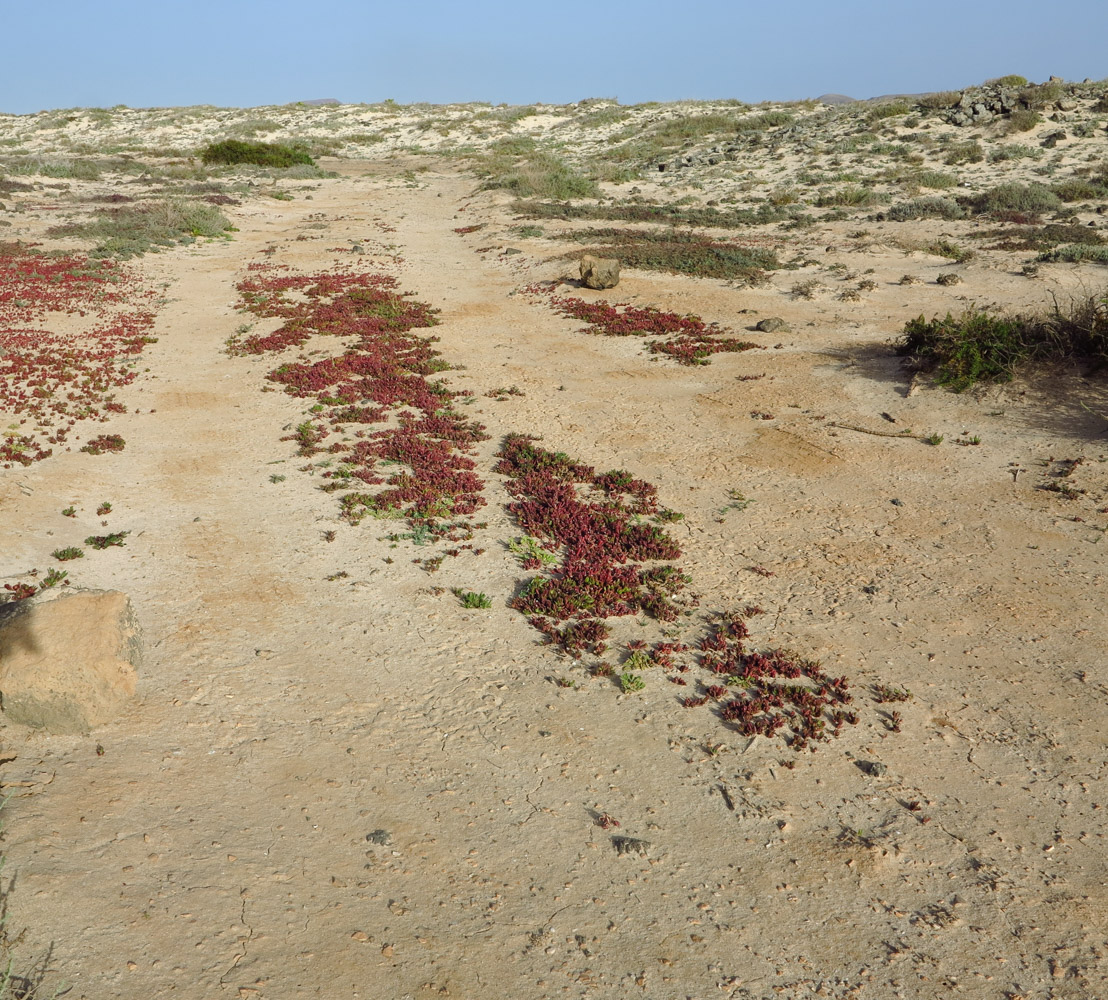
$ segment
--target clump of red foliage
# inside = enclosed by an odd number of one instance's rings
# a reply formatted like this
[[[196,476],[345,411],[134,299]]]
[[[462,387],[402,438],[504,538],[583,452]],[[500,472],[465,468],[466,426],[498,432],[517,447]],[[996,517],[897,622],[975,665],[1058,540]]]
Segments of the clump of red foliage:
[[[340,469],[323,472],[328,492],[351,487],[385,487],[376,491],[354,490],[340,497],[343,515],[354,524],[367,515],[403,518],[447,535],[452,528],[436,524],[436,519],[469,516],[485,503],[471,454],[474,444],[487,438],[481,427],[453,409],[453,402],[463,395],[430,376],[450,367],[431,346],[435,339],[410,333],[411,329],[435,325],[435,310],[396,291],[396,280],[386,275],[338,270],[314,275],[287,274],[281,266],[255,264],[251,276],[239,284],[241,308],[259,316],[281,318],[285,323],[272,334],[252,336],[232,347],[232,353],[259,354],[302,345],[315,334],[351,338],[345,353],[325,359],[282,364],[267,376],[292,396],[317,400],[316,416],[299,426],[294,436],[302,456],[324,451],[341,461]],[[389,425],[372,432],[348,429],[372,424]],[[386,478],[378,470],[385,464],[400,467]],[[344,435],[324,449],[321,443],[331,435]]]
[[[681,554],[676,542],[654,521],[671,521],[673,514],[658,505],[656,488],[623,470],[600,473],[563,453],[541,448],[533,437],[513,433],[504,439],[495,471],[508,477],[507,489],[514,499],[507,507],[519,526],[549,551],[561,554],[561,565],[534,576],[511,602],[552,643],[574,656],[605,653],[612,630],[604,619],[641,612],[669,622],[697,602],[682,593],[690,580],[673,562]],[[720,719],[742,736],[784,736],[797,753],[838,734],[844,725],[857,723],[857,716],[846,708],[852,701],[845,677],[828,677],[817,663],[779,649],[749,649],[747,619],[764,613],[756,605],[747,605],[741,612],[710,614],[706,631],[695,650],[681,641],[628,640],[623,669],[635,672],[658,667],[678,686],[700,685],[699,693],[682,698],[685,707],[711,706]],[[596,676],[611,676],[619,669],[603,663],[592,671]]]
[[[574,654],[584,649],[602,653],[609,628],[597,619],[634,614],[639,610],[664,621],[676,618],[679,610],[673,598],[684,589],[689,579],[674,565],[642,565],[646,563],[670,563],[681,554],[676,542],[659,526],[642,522],[640,518],[661,515],[655,488],[620,469],[598,475],[592,468],[536,445],[534,437],[512,434],[504,439],[495,471],[510,478],[506,487],[515,500],[507,507],[520,527],[550,550],[562,552],[560,567],[534,577],[510,605],[531,617],[531,623],[551,640]],[[561,628],[555,623],[571,621]]]
[[[134,276],[117,262],[90,259],[83,254],[43,253],[28,243],[0,243],[0,410],[17,417],[26,430],[6,432],[0,439],[0,465],[8,469],[14,464],[27,465],[52,455],[54,446],[65,444],[79,420],[107,421],[112,412],[125,412],[125,407],[115,400],[115,390],[132,383],[138,374],[126,363],[156,338],[149,336],[155,316],[149,303],[154,292],[140,289]],[[86,320],[76,332],[57,333],[45,328],[52,313]]]
[[[551,307],[564,316],[584,321],[588,324],[582,331],[595,335],[657,337],[665,339],[651,341],[648,347],[651,353],[668,355],[683,365],[701,365],[710,363],[710,357],[716,353],[745,351],[761,346],[724,335],[727,331],[715,323],[706,323],[697,316],[666,312],[650,307],[639,307],[624,303],[611,304],[604,301],[589,302],[575,297],[555,295],[553,285],[532,285],[525,290],[533,295],[548,294]]]
[[[105,453],[122,451],[125,447],[125,441],[123,437],[116,434],[110,435],[101,435],[89,440],[80,450],[91,455],[99,455]]]
[[[771,738],[780,730],[788,729],[793,750],[815,749],[814,744],[839,734],[844,724],[857,724],[857,714],[844,708],[853,701],[845,677],[829,677],[816,662],[779,649],[756,651],[746,647],[749,632],[743,615],[719,615],[699,644],[699,667],[711,675],[711,683],[705,683],[703,697],[720,701],[719,716],[744,736],[764,735]],[[706,703],[700,699],[686,699],[686,705]]]

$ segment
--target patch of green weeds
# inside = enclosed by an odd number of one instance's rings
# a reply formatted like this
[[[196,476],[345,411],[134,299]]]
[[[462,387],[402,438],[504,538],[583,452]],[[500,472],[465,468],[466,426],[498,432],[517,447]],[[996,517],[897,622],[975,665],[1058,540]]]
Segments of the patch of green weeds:
[[[509,551],[519,559],[525,566],[529,564],[533,566],[536,562],[540,565],[550,565],[557,561],[557,555],[543,548],[538,540],[530,536],[520,536],[508,542]]]
[[[85,539],[85,544],[94,549],[101,550],[110,547],[121,547],[125,545],[123,539],[129,535],[130,531],[122,531],[100,536],[91,536]]]
[[[463,591],[459,588],[454,588],[453,592],[459,599],[463,607],[470,609],[486,609],[492,607],[492,599],[483,593],[468,591]]]
[[[619,676],[619,682],[620,688],[623,693],[630,693],[640,691],[644,689],[646,685],[644,680],[640,676],[629,671],[624,671]]]
[[[84,557],[84,551],[77,547],[68,547],[54,550],[52,554],[54,558],[60,561],[69,561]]]

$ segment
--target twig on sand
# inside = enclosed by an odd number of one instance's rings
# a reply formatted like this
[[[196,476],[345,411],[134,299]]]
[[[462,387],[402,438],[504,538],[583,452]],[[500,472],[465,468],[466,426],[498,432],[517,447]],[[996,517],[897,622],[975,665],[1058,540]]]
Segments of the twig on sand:
[[[875,430],[851,424],[836,422],[829,422],[827,426],[850,430],[875,436],[894,438],[905,438],[912,437],[911,429],[907,429],[895,432]]]

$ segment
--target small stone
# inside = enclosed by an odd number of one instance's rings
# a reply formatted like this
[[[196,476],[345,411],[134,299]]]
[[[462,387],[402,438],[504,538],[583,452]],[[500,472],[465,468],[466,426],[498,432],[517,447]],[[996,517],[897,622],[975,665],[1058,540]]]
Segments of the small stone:
[[[757,331],[770,333],[789,330],[788,324],[782,319],[778,317],[769,317],[758,322],[755,327]]]
[[[866,764],[865,768],[868,774],[874,777],[882,776],[887,773],[888,768],[884,763],[876,761],[871,761]]]
[[[377,829],[365,835],[367,842],[378,845],[385,846],[389,845],[392,841],[391,834],[387,831],[383,829]]]
[[[359,930],[351,933],[351,938],[356,941],[362,942],[366,942],[370,940],[370,936],[364,931]]]

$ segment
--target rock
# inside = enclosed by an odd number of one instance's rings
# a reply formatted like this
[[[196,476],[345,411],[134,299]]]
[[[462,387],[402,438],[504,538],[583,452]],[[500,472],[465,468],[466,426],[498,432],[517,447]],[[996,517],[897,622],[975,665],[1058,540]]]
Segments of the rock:
[[[755,326],[756,331],[771,333],[781,331],[788,331],[788,324],[780,318],[776,317],[769,317],[758,322]]]
[[[1056,102],[1056,107],[1059,111],[1068,112],[1075,111],[1078,105],[1076,101],[1069,99],[1063,99]]]
[[[580,275],[582,283],[587,287],[594,289],[603,289],[615,287],[619,283],[620,271],[620,263],[618,259],[610,258],[598,258],[591,255],[584,255],[580,262]]]
[[[90,591],[52,595],[0,606],[0,708],[11,721],[59,733],[83,733],[112,719],[135,693],[142,647],[140,630],[127,595],[114,591]]]

